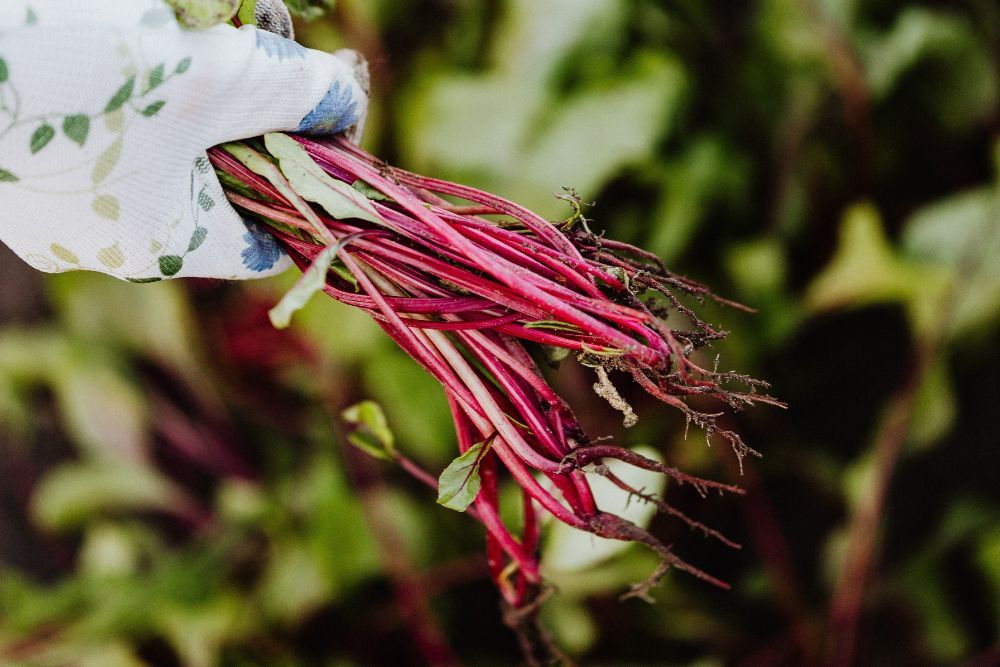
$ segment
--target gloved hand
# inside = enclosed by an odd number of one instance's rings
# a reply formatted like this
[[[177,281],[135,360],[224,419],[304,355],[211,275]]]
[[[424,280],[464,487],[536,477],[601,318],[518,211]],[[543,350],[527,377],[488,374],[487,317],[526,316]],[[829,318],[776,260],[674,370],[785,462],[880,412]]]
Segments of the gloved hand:
[[[261,277],[283,270],[288,263],[270,235],[243,220],[228,203],[205,153],[208,147],[273,131],[359,135],[367,106],[367,94],[351,60],[307,49],[283,37],[248,26],[238,29],[223,24],[207,30],[181,29],[165,0],[0,0],[0,239],[34,267],[44,271],[94,270],[136,281],[195,276],[234,279]]]

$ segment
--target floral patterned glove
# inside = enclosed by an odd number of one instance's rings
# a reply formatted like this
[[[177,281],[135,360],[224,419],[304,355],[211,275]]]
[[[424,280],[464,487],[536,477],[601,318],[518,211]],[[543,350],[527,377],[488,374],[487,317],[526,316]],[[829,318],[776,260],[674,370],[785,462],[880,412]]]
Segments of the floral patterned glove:
[[[228,204],[206,154],[207,147],[283,129],[315,134],[360,133],[367,104],[365,85],[355,74],[357,61],[309,50],[288,39],[248,26],[238,29],[223,24],[207,30],[181,29],[165,0],[0,0],[0,239],[33,266],[43,271],[94,270],[141,282],[173,277],[253,278],[273,274],[288,266],[280,249],[268,234],[243,220]]]

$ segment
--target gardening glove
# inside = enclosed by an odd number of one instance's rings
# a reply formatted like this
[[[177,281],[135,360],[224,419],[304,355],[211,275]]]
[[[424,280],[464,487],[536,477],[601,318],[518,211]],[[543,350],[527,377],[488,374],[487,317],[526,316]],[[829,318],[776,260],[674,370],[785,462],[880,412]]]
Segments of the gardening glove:
[[[309,50],[288,39],[247,25],[239,29],[226,24],[199,30],[182,28],[165,0],[0,0],[0,239],[32,266],[46,272],[93,270],[140,282],[172,277],[255,278],[279,272],[289,263],[270,234],[243,219],[228,203],[206,154],[208,147],[273,131],[298,131],[306,134],[359,136],[367,104],[365,85],[357,74],[358,59]],[[267,0],[261,6],[281,5]]]

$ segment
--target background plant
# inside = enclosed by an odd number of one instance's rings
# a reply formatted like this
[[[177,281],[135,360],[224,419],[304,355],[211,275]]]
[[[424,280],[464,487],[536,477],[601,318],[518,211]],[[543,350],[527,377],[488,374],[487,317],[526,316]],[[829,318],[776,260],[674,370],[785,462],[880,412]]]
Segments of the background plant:
[[[736,426],[766,457],[747,466],[745,499],[713,498],[681,507],[747,545],[733,553],[654,521],[654,532],[685,546],[685,556],[735,585],[728,594],[677,576],[657,590],[657,605],[615,601],[619,592],[651,567],[641,548],[574,564],[569,535],[557,535],[546,556],[561,593],[546,605],[547,623],[570,653],[591,662],[799,662],[832,654],[862,662],[950,662],[995,656],[1000,628],[1000,530],[994,418],[1000,375],[995,346],[1000,315],[1000,149],[998,145],[998,9],[990,2],[933,3],[768,1],[747,5],[611,0],[340,1],[331,20],[299,28],[302,40],[316,47],[356,46],[374,63],[376,96],[367,143],[395,163],[495,190],[556,217],[559,204],[548,194],[570,184],[598,205],[590,213],[613,236],[656,250],[673,267],[761,309],[757,317],[719,310],[711,315],[733,334],[720,348],[731,365],[768,379],[793,410],[745,412]],[[401,661],[509,663],[518,650],[501,625],[476,533],[462,517],[435,507],[421,487],[343,446],[333,414],[365,397],[383,404],[401,450],[442,467],[454,457],[448,408],[429,380],[357,315],[328,303],[313,303],[289,333],[272,331],[265,315],[292,276],[269,285],[173,284],[131,286],[84,274],[40,278],[6,257],[0,264],[0,409],[5,467],[0,492],[0,655],[9,662],[123,664],[397,664]],[[705,476],[739,480],[726,457],[683,435],[683,421],[635,395],[626,395],[643,419],[626,436]],[[560,389],[593,408],[580,411],[592,433],[618,432],[620,416],[601,404],[583,376],[562,378]]]

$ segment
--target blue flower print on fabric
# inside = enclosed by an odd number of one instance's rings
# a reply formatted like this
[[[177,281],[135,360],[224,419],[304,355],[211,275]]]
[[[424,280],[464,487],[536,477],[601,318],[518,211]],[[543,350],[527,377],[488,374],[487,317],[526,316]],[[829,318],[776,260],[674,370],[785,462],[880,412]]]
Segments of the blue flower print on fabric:
[[[284,251],[274,237],[259,224],[250,220],[243,219],[248,231],[243,237],[248,245],[241,253],[242,261],[245,266],[252,271],[261,272],[271,269],[279,260],[284,255]]]
[[[298,132],[321,135],[332,135],[342,132],[358,122],[357,102],[353,99],[352,88],[338,81],[334,83],[328,92],[320,102],[301,122],[297,130]]]
[[[281,61],[288,59],[305,59],[307,52],[305,48],[296,42],[263,30],[256,30],[256,47],[266,52],[268,56],[272,58],[276,57]]]

